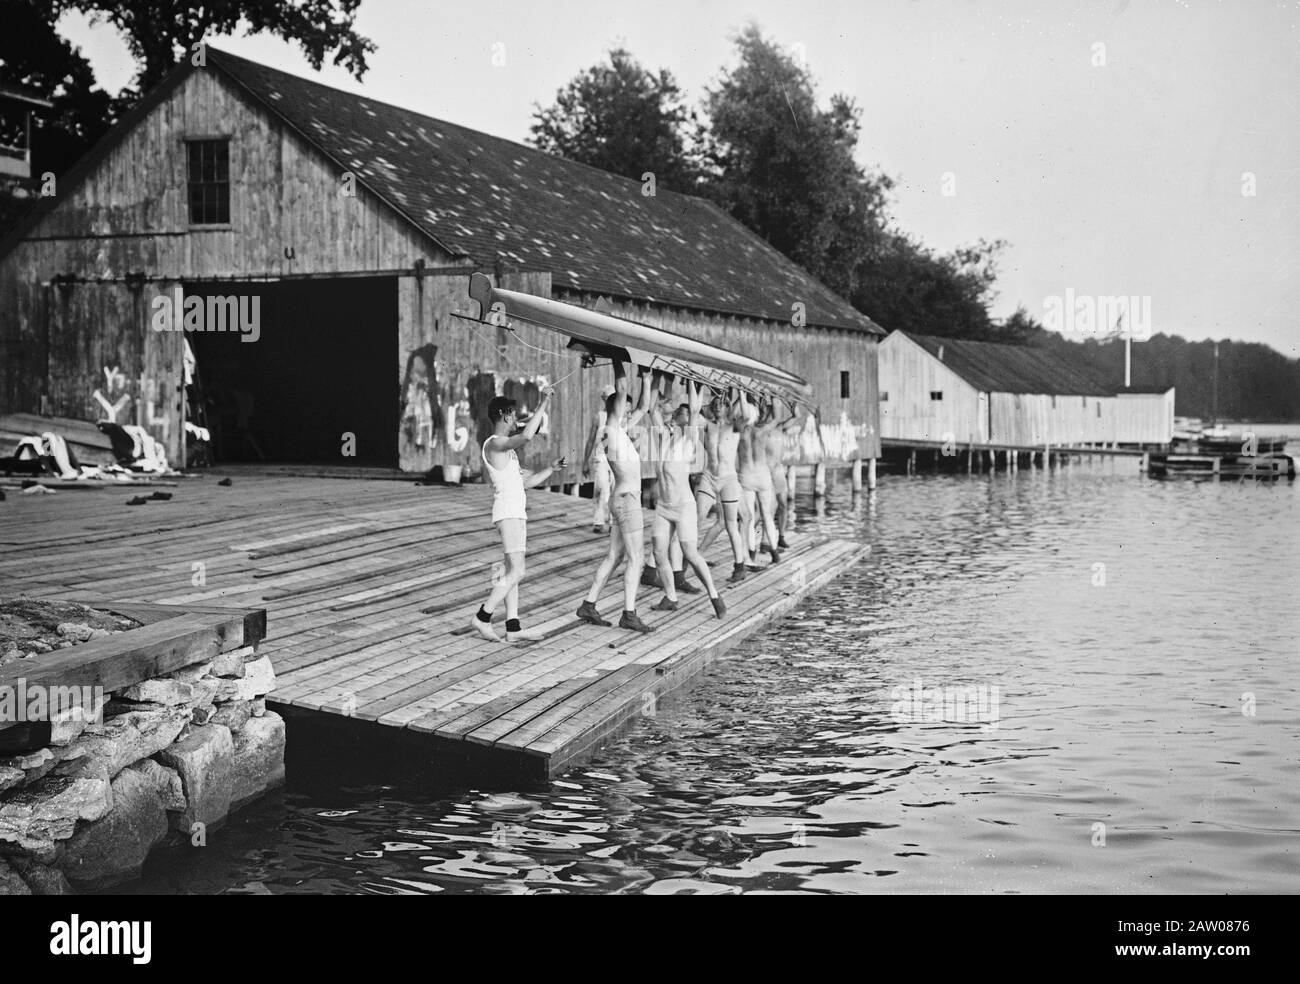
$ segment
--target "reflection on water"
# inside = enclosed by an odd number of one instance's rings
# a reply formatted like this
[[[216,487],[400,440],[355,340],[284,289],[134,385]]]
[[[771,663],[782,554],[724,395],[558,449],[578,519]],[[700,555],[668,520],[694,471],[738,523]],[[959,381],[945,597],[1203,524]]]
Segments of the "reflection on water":
[[[845,485],[833,485],[824,504],[802,501],[797,531],[862,538],[873,554],[763,634],[734,651],[688,692],[665,702],[591,762],[544,789],[512,792],[430,790],[426,782],[339,788],[330,783],[299,786],[241,815],[205,850],[171,856],[151,868],[141,891],[434,893],[1041,892],[1161,892],[1294,891],[1300,888],[1299,659],[1300,508],[1295,484],[1157,482],[1139,477],[1131,460],[995,476],[883,477],[877,495],[854,500]],[[958,720],[964,688],[997,694],[996,713]]]

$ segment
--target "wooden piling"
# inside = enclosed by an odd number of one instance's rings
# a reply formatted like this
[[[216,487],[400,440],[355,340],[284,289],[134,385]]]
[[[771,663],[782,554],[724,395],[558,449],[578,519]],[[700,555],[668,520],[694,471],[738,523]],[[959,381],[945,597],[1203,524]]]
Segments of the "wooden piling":
[[[825,495],[826,487],[826,475],[825,464],[822,462],[818,462],[815,467],[814,480],[814,496],[821,497]]]
[[[867,460],[867,487],[868,491],[874,491],[877,486],[877,459],[873,457]]]
[[[851,463],[851,488],[854,493],[862,491],[862,459],[858,458]]]

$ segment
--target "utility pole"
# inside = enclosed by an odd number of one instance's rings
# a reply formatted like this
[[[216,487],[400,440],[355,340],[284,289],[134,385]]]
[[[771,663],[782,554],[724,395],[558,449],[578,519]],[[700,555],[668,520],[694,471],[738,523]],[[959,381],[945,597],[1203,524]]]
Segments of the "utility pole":
[[[1212,425],[1217,427],[1218,409],[1218,380],[1219,358],[1219,344],[1216,340],[1214,344],[1214,363],[1213,386]]]

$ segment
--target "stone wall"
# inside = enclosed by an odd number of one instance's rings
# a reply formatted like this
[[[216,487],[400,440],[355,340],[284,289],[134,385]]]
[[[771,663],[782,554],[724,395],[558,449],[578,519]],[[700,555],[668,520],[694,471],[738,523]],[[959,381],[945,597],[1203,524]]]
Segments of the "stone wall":
[[[48,747],[0,758],[0,894],[58,894],[112,886],[136,878],[149,853],[163,844],[203,845],[230,813],[284,783],[285,726],[280,716],[266,711],[265,698],[276,682],[269,657],[258,657],[255,646],[247,646],[113,693],[99,717],[90,720],[78,708],[53,720]]]

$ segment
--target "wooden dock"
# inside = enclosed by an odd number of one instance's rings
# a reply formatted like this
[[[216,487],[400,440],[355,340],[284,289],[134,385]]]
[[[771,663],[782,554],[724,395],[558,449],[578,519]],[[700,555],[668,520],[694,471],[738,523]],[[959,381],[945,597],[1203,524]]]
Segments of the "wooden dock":
[[[136,489],[67,490],[29,497],[12,491],[0,508],[0,594],[268,610],[264,651],[271,656],[279,681],[271,702],[288,711],[329,715],[348,729],[395,732],[436,754],[449,753],[476,767],[534,778],[553,777],[589,755],[610,735],[653,708],[660,696],[682,685],[709,662],[862,557],[867,548],[854,542],[796,537],[781,563],[723,591],[729,617],[717,621],[705,595],[685,595],[676,614],[649,611],[660,591],[642,587],[638,609],[657,630],[648,636],[585,625],[572,616],[607,542],[590,530],[591,501],[547,492],[530,492],[528,575],[521,590],[525,627],[545,634],[543,641],[520,646],[495,645],[473,636],[467,622],[487,592],[499,554],[487,487],[419,487],[412,482],[236,475],[232,487],[218,487],[215,476],[178,480],[171,500],[128,507]],[[622,582],[615,577],[598,605],[616,623]],[[731,571],[725,537],[718,538],[709,559],[720,578]]]

